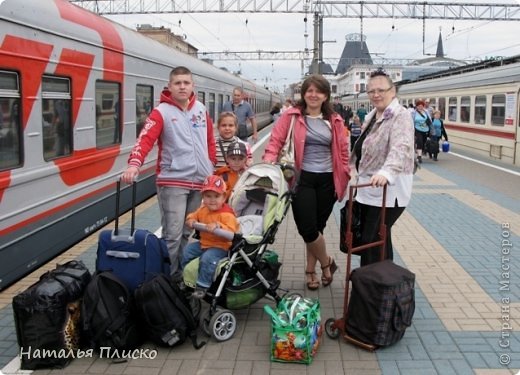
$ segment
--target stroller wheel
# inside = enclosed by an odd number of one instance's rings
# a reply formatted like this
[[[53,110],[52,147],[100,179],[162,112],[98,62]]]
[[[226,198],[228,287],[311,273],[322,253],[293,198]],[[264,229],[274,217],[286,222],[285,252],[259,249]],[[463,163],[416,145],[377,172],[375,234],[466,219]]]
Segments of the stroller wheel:
[[[334,318],[329,318],[325,323],[325,331],[328,337],[332,339],[336,339],[340,336],[340,332],[339,328],[335,327],[334,325],[336,321]]]
[[[206,310],[206,311],[201,314],[201,318],[202,328],[203,332],[208,336],[211,336],[210,323],[211,318],[209,315],[209,309]]]
[[[234,315],[231,311],[227,310],[219,310],[211,317],[209,328],[210,326],[212,336],[219,342],[228,340],[233,336],[237,328],[236,319]]]

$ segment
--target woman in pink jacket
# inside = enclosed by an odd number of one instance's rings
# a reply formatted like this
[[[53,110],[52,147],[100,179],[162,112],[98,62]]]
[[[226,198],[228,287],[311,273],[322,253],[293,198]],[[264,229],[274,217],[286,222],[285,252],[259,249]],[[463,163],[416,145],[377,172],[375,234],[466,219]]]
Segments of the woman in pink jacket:
[[[287,137],[292,118],[294,117],[295,166],[298,178],[292,203],[293,216],[298,230],[306,245],[306,284],[308,289],[315,290],[321,285],[315,269],[318,260],[322,269],[321,282],[324,286],[331,285],[337,266],[333,257],[328,254],[323,233],[327,221],[332,211],[335,201],[343,199],[350,176],[348,159],[349,147],[342,117],[334,112],[330,100],[331,91],[329,82],[320,75],[311,75],[303,82],[301,90],[302,99],[294,107],[284,111],[274,127],[263,157],[264,162],[276,162]]]

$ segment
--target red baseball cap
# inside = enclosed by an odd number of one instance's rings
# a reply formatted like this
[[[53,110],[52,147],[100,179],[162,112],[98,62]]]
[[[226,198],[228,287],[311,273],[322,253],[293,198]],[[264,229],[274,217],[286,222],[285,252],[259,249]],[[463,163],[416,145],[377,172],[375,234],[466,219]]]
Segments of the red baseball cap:
[[[203,186],[201,190],[202,193],[206,191],[213,191],[219,194],[225,194],[226,192],[226,185],[224,180],[219,176],[213,175],[209,175],[205,180],[203,184]]]

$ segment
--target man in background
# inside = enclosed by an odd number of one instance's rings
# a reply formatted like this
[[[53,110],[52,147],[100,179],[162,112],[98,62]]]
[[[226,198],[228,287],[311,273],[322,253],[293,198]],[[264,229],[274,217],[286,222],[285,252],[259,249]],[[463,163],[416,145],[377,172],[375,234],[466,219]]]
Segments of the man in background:
[[[233,91],[233,97],[232,101],[225,103],[223,107],[223,112],[233,112],[237,116],[238,122],[238,132],[237,136],[243,141],[247,141],[249,135],[247,128],[247,121],[251,122],[252,132],[253,130],[252,137],[253,142],[256,142],[258,138],[257,127],[255,116],[255,114],[250,104],[244,100],[243,95],[243,89],[239,87],[235,87]]]

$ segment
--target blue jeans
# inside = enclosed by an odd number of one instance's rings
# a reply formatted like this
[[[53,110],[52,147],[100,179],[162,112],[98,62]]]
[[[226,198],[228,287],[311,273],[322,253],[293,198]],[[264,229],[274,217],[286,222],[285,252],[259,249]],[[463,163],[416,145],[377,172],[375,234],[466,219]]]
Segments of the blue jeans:
[[[201,203],[201,195],[200,191],[181,188],[157,186],[157,196],[161,215],[162,237],[166,240],[171,264],[171,276],[175,279],[182,277],[182,273],[180,268],[181,252],[188,242],[191,230],[184,225],[186,216],[197,209]]]
[[[227,251],[220,248],[213,248],[201,249],[199,240],[191,243],[189,243],[184,249],[182,257],[181,266],[182,269],[192,260],[200,256],[199,264],[199,268],[197,280],[197,286],[208,288],[211,286],[218,262],[223,258],[227,257],[228,253]]]

